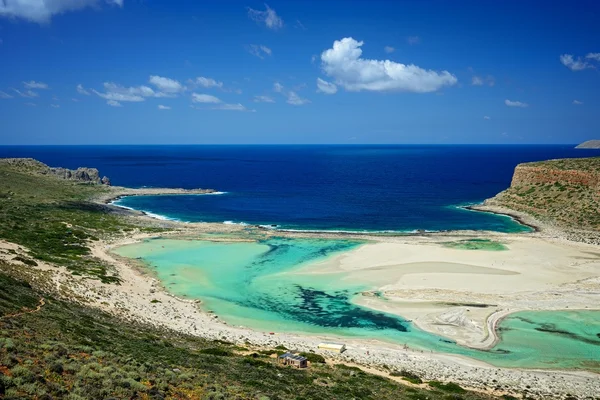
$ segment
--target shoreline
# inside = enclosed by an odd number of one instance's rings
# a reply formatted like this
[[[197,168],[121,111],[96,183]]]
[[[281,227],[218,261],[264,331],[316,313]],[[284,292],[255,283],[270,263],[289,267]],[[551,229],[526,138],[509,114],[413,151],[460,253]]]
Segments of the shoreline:
[[[98,197],[95,201],[102,205],[115,207],[135,214],[139,213],[145,216],[161,221],[167,221],[185,224],[216,224],[231,225],[246,228],[253,228],[267,232],[275,232],[292,236],[297,234],[304,235],[332,237],[345,236],[363,238],[400,237],[420,235],[459,234],[496,234],[500,235],[511,234],[523,234],[540,233],[546,228],[540,222],[525,214],[499,207],[488,206],[483,204],[456,207],[470,211],[483,212],[508,217],[519,224],[532,229],[532,232],[503,232],[484,230],[454,230],[450,229],[434,230],[414,229],[406,231],[388,230],[342,230],[279,228],[279,225],[255,224],[228,221],[216,222],[204,222],[182,221],[176,218],[136,209],[118,204],[115,202],[125,197],[144,196],[177,195],[218,195],[228,193],[212,189],[150,188],[133,189],[122,187],[114,187],[117,192]]]
[[[461,207],[470,211],[482,212],[496,215],[505,216],[510,218],[521,225],[531,228],[534,232],[523,232],[526,233],[540,233],[544,230],[544,226],[541,222],[526,214],[522,213],[506,208],[486,205],[483,203]]]

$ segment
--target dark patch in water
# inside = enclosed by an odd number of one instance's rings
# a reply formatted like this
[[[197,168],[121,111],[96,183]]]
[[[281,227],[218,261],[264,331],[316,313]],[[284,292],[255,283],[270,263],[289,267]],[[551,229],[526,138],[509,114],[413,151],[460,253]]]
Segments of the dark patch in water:
[[[478,308],[487,308],[495,305],[484,304],[480,303],[445,303],[446,305],[453,306],[462,306]]]
[[[408,332],[408,322],[399,318],[361,308],[350,303],[348,291],[341,291],[329,293],[324,291],[307,288],[295,285],[292,292],[287,294],[298,300],[299,304],[290,304],[286,300],[280,301],[276,298],[263,296],[259,299],[248,302],[238,304],[276,313],[290,320],[298,321],[321,327],[362,328],[377,330],[391,329],[401,332]]]
[[[554,324],[542,324],[541,326],[534,328],[537,331],[566,336],[574,340],[582,341],[582,342],[594,345],[600,345],[600,341],[587,338],[568,331],[557,329]]]
[[[452,344],[456,344],[456,342],[444,339],[441,339],[440,337],[439,341],[446,343]]]
[[[538,324],[532,320],[519,316],[517,316],[513,318],[515,318],[529,324],[536,325]]]

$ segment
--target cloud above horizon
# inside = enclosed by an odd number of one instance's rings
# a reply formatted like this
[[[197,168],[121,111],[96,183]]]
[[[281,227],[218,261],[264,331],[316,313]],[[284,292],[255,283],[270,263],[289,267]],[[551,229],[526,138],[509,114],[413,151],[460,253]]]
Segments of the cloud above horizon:
[[[261,59],[264,59],[266,55],[267,56],[271,56],[272,54],[272,50],[268,47],[264,45],[261,45],[251,44],[247,46],[246,45],[246,50],[251,54]]]
[[[53,16],[65,13],[71,11],[75,11],[90,7],[97,8],[98,5],[104,3],[111,5],[122,7],[124,0],[4,0],[0,2],[0,17],[15,19],[18,18],[38,23],[49,23]]]
[[[265,3],[265,11],[256,10],[248,7],[248,17],[256,22],[260,24],[264,24],[267,28],[273,30],[277,30],[283,27],[283,20],[278,16],[276,12]]]
[[[431,70],[426,70],[412,64],[407,65],[388,60],[374,60],[361,58],[363,42],[349,37],[335,41],[332,48],[324,51],[321,55],[322,67],[323,72],[334,79],[334,83],[350,91],[400,91],[420,93],[434,92],[446,86],[451,86],[457,83],[457,78],[447,71],[438,72]]]
[[[294,91],[292,90],[287,90],[281,83],[275,82],[273,86],[273,91],[280,94],[286,98],[286,103],[293,105],[298,106],[306,104],[311,103],[311,101],[305,98],[303,98]],[[305,85],[303,84],[295,88],[302,89]]]
[[[516,107],[525,108],[529,106],[529,104],[518,101],[512,101],[508,99],[505,100],[505,105],[511,107]]]
[[[149,83],[153,85],[161,92],[171,94],[177,94],[184,91],[186,89],[179,81],[164,77],[153,75],[149,77]]]
[[[269,96],[263,95],[257,95],[256,97],[255,95],[253,100],[254,102],[265,103],[275,103],[275,100]]]
[[[473,75],[471,84],[474,86],[480,86],[487,85],[491,87],[495,85],[495,79],[493,76],[489,75],[486,77],[474,76]]]
[[[214,104],[223,102],[220,99],[215,96],[207,94],[192,93],[192,102],[197,103],[212,103]]]
[[[219,88],[223,88],[223,82],[219,81],[216,81],[215,79],[199,76],[201,77],[198,77],[194,80],[192,82],[197,85],[207,88],[211,88],[214,87]]]
[[[584,57],[579,57],[575,58],[574,55],[568,54],[564,54],[559,57],[562,64],[573,71],[579,71],[587,69],[595,69],[598,67],[592,63],[595,62],[600,62],[600,53],[589,53]]]
[[[91,95],[91,93],[87,90],[84,88],[82,84],[78,84],[76,88],[77,92],[84,95]]]
[[[23,82],[24,87],[28,89],[49,89],[49,86],[45,83],[41,82],[37,82],[32,80],[32,81],[27,82]]]
[[[338,90],[336,85],[320,78],[317,78],[317,91],[326,94],[335,94]]]

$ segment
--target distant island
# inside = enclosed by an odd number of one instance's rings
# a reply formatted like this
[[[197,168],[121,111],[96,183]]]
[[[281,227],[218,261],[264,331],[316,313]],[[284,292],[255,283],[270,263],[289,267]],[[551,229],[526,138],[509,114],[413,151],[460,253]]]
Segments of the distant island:
[[[575,147],[578,149],[600,149],[600,140],[591,140],[584,142]]]

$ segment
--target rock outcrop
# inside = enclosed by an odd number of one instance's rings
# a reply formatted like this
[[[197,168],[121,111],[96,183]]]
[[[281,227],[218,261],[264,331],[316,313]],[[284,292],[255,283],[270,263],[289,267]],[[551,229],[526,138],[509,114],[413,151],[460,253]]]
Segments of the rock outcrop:
[[[3,159],[0,159],[0,163],[16,168],[24,172],[55,176],[62,179],[95,184],[101,184],[110,185],[110,179],[106,176],[101,179],[98,170],[94,168],[89,168],[81,167],[75,170],[66,169],[61,167],[57,168],[50,167],[42,162],[29,158],[7,158]]]
[[[530,215],[542,222],[566,231],[590,232],[598,238],[600,229],[600,156],[591,158],[562,159],[531,163],[521,164],[516,167],[510,187],[493,198],[486,200],[485,205],[503,207]]]
[[[600,149],[600,140],[590,140],[585,142],[580,144],[581,145],[576,146],[577,149]]]

